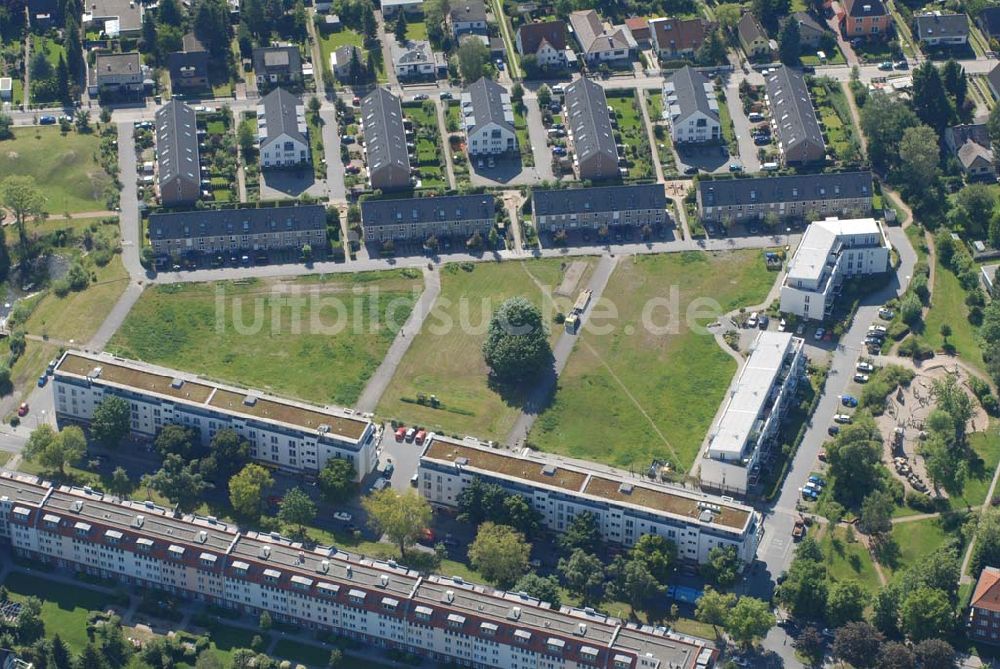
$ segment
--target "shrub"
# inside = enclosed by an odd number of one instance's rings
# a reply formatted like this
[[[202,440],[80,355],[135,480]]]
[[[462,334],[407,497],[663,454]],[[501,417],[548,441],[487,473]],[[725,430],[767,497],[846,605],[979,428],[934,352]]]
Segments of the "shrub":
[[[71,291],[70,283],[65,279],[59,279],[52,282],[51,286],[54,294],[58,297],[63,298]]]
[[[915,510],[928,513],[935,511],[935,505],[932,499],[926,494],[913,491],[908,491],[905,496],[905,501],[906,505]]]
[[[898,349],[898,354],[904,357],[911,357],[915,360],[924,360],[933,357],[934,353],[930,346],[915,337],[909,337],[901,343]]]

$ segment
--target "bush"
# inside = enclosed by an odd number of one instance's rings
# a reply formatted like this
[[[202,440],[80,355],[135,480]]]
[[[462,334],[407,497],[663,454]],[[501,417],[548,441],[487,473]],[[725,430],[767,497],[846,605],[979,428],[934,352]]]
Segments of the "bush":
[[[61,298],[65,297],[70,292],[71,288],[70,283],[65,279],[59,279],[52,282],[51,286],[54,294],[58,297]]]
[[[934,512],[936,509],[933,500],[926,494],[913,491],[908,491],[905,496],[905,501],[906,505],[915,510],[928,513]]]
[[[910,327],[901,321],[893,321],[887,328],[887,336],[896,341],[902,341],[910,331]]]
[[[934,353],[932,348],[917,338],[911,336],[902,342],[898,348],[898,355],[905,357],[911,357],[915,360],[924,360],[933,357]]]

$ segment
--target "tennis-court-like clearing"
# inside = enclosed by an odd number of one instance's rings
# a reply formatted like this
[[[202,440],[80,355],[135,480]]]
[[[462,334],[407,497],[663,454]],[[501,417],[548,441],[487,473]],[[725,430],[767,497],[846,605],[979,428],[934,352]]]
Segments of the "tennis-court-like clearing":
[[[552,259],[468,265],[465,270],[456,265],[447,265],[442,270],[442,291],[422,330],[397,368],[393,379],[378,407],[378,413],[387,418],[394,418],[426,426],[434,431],[496,439],[505,439],[519,412],[524,392],[501,392],[490,386],[481,349],[492,312],[507,298],[521,295],[540,307],[547,303],[542,287],[553,293],[560,287],[567,268],[578,262],[585,263],[570,293],[573,298],[557,298],[563,311],[575,298],[576,292],[586,286],[593,260],[575,258],[571,261]],[[562,329],[551,320],[555,310],[543,308],[553,342]],[[416,403],[421,394],[428,398],[434,394],[441,404],[436,408]]]
[[[732,309],[762,302],[778,275],[766,270],[761,250],[713,253],[693,252],[622,258],[603,295],[618,316],[608,321],[611,333],[599,334],[585,328],[563,372],[553,404],[538,419],[528,439],[541,449],[620,466],[646,468],[654,458],[668,460],[680,473],[688,471],[737,368],[737,362],[717,345],[714,336],[692,326],[704,325]],[[645,325],[649,323],[670,332],[662,332]],[[670,327],[672,317],[676,315],[676,327]]]

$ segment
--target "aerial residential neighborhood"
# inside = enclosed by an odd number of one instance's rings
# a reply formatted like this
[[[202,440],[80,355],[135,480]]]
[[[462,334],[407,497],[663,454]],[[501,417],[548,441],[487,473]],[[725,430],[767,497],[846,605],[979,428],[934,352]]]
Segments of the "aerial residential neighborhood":
[[[995,141],[1000,141],[1000,4],[890,0],[570,3],[547,0],[191,0],[12,0],[0,4],[0,598],[0,669],[377,669],[456,666],[507,669],[983,668],[1000,664],[1000,198]]]

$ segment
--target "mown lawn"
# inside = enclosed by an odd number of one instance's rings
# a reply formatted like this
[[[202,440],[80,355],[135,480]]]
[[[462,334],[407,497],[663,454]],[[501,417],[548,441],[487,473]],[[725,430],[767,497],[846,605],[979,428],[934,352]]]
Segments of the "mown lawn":
[[[871,594],[877,592],[881,585],[870,554],[855,536],[852,542],[845,527],[837,527],[831,532],[828,527],[819,528],[815,523],[809,531],[818,533],[817,538],[824,555],[826,567],[831,578],[836,581],[855,580]]]
[[[887,576],[911,566],[919,564],[922,559],[951,539],[958,537],[958,529],[966,518],[966,514],[955,514],[947,516],[943,516],[895,524],[891,533],[891,542],[888,542],[888,554],[879,558]]]
[[[519,104],[514,104],[515,131],[517,136],[518,146],[523,167],[534,166],[534,161],[532,148],[526,121],[525,108]]]
[[[28,175],[33,177],[45,195],[45,211],[53,215],[91,211],[103,211],[106,207],[103,191],[112,181],[97,161],[100,141],[98,134],[82,134],[72,131],[63,135],[57,127],[15,128],[15,138],[0,142],[0,180],[11,175]]]
[[[119,354],[175,368],[194,371],[218,379],[321,403],[353,404],[409,314],[422,285],[415,273],[402,270],[332,277],[306,277],[291,281],[254,281],[207,284],[159,285],[147,289],[107,348]]]
[[[418,41],[421,40],[427,40],[427,29],[425,21],[408,21],[406,32],[406,39]]]
[[[86,632],[87,617],[90,612],[105,609],[109,602],[109,598],[100,592],[60,582],[51,582],[42,575],[27,574],[16,572],[9,576],[4,583],[13,601],[22,601],[28,597],[35,596],[42,600],[42,616],[47,639],[58,633],[74,653],[82,651],[89,641]]]
[[[717,253],[688,252],[621,259],[604,293],[617,312],[609,334],[596,334],[586,327],[559,381],[559,388],[552,405],[539,417],[528,439],[542,449],[625,467],[647,467],[655,457],[670,461],[681,473],[689,470],[737,368],[736,362],[718,346],[713,336],[700,327],[732,309],[762,302],[778,275],[766,270],[761,250]],[[666,330],[660,333],[643,324],[645,309],[649,309],[651,323]]]
[[[508,297],[523,296],[542,307],[545,303],[540,284],[552,291],[559,287],[566,262],[558,259],[471,264],[471,272],[449,264],[442,269],[442,291],[424,327],[397,368],[391,383],[377,408],[380,415],[423,425],[440,432],[496,439],[504,439],[519,412],[524,389],[500,392],[488,384],[488,369],[484,363],[481,349],[491,314]],[[437,396],[441,406],[437,408],[416,404],[418,394]],[[552,321],[554,309],[544,310],[553,342],[562,329]],[[576,292],[586,285],[588,271],[583,273],[576,287]],[[587,259],[574,258],[573,262],[593,262]]]
[[[837,81],[824,78],[815,80],[810,86],[810,94],[817,108],[819,120],[829,148],[837,160],[845,162],[853,162],[860,159],[860,147],[843,89]]]
[[[965,363],[978,370],[985,371],[982,355],[977,339],[977,330],[968,320],[969,309],[965,304],[966,293],[963,289],[958,278],[952,271],[937,263],[931,297],[931,305],[926,314],[923,337],[929,345],[939,351],[946,341],[941,334],[941,325],[948,324],[951,329],[951,334],[947,339],[948,343],[955,347],[956,353]]]
[[[404,103],[403,108],[404,116],[412,122],[416,141],[416,148],[417,166],[421,176],[421,188],[448,187],[448,180],[442,164],[443,158],[443,144],[437,121],[436,110],[432,109],[434,102],[431,102],[425,110],[423,103]]]
[[[608,103],[614,110],[614,114],[618,122],[618,128],[622,139],[621,143],[626,146],[625,155],[629,163],[627,176],[631,179],[642,179],[652,177],[655,173],[652,163],[652,156],[647,132],[642,114],[636,105],[635,89],[628,90],[608,91],[607,96]]]

